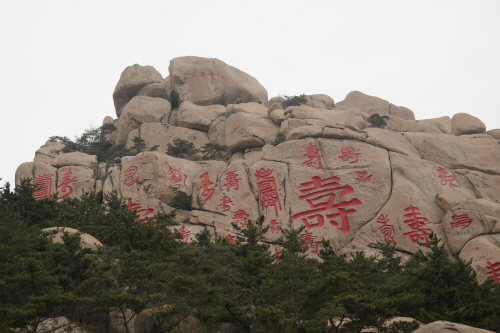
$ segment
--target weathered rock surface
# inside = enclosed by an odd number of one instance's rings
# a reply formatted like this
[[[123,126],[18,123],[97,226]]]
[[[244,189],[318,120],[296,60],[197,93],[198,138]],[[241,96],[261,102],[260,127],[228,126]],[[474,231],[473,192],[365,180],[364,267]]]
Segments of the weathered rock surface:
[[[226,145],[230,153],[253,147],[262,147],[267,143],[271,143],[275,138],[278,132],[278,128],[272,121],[267,118],[254,114],[242,112],[238,112],[229,116],[226,122]]]
[[[348,93],[344,100],[337,103],[335,107],[340,110],[346,110],[354,108],[359,110],[361,112],[366,113],[370,115],[377,113],[380,115],[390,115],[390,107],[389,102],[380,98],[372,96],[367,95],[358,91],[353,91]]]
[[[195,104],[202,105],[211,105],[218,104],[223,105],[254,102],[267,106],[268,99],[268,95],[265,89],[255,78],[236,68],[228,65],[218,59],[203,58],[190,56],[188,57],[182,57],[171,60],[169,68],[171,86],[179,105],[184,101],[189,101]]]
[[[199,106],[188,101],[184,101],[180,106],[177,112],[177,126],[184,127],[202,131],[208,132],[210,126],[215,119],[222,115],[226,114],[226,108],[221,105]]]
[[[457,333],[494,333],[491,331],[485,330],[465,325],[450,322],[446,321],[437,321],[432,323],[421,326],[420,328],[414,331],[414,333],[452,333],[450,332]]]
[[[484,133],[486,129],[485,124],[478,118],[473,116],[466,113],[457,113],[452,117],[451,122],[451,130],[452,134],[458,136],[466,134],[477,134]]]
[[[38,162],[43,163],[50,164],[56,156],[60,154],[62,149],[66,146],[65,145],[64,143],[60,141],[51,141],[49,140],[41,147],[35,152],[35,157],[33,161],[34,162]]]
[[[73,228],[65,227],[52,227],[50,228],[46,228],[42,229],[42,231],[50,234],[49,238],[50,237],[54,243],[60,243],[60,244],[64,243],[63,238],[64,234],[66,233],[70,235],[79,235],[81,242],[81,246],[84,248],[88,248],[95,251],[104,245],[94,237],[86,233],[82,233],[78,230]]]
[[[306,98],[308,102],[308,106],[315,107],[315,108],[330,109],[335,107],[334,99],[329,96],[324,94],[314,94],[312,95],[306,95]]]
[[[147,85],[152,84],[164,84],[162,76],[151,66],[142,66],[135,64],[135,65],[127,67],[122,73],[113,93],[113,98],[117,116],[120,117],[123,109],[128,102],[142,89]],[[150,96],[146,91],[154,94],[150,97],[160,97],[157,91],[150,86],[150,88],[144,89],[141,95]]]

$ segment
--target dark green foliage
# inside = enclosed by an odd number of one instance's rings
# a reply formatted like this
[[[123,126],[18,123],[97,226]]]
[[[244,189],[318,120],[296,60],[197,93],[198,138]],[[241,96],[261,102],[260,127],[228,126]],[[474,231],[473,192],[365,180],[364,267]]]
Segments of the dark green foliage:
[[[197,154],[200,150],[195,147],[194,143],[176,137],[173,141],[173,145],[168,142],[166,153],[171,156],[187,159],[193,159],[195,154]]]
[[[108,332],[110,308],[118,318],[127,310],[136,315],[145,309],[153,309],[154,323],[151,332],[181,332],[181,320],[189,316],[197,318],[198,323],[184,329],[194,332],[334,332],[359,332],[365,327],[375,327],[379,332],[408,333],[416,328],[415,323],[396,323],[389,327],[381,326],[386,319],[396,316],[411,316],[427,323],[442,319],[499,332],[500,290],[491,280],[479,286],[469,265],[451,259],[433,237],[426,253],[420,252],[403,264],[392,246],[380,246],[381,257],[377,259],[359,253],[350,259],[336,253],[328,242],[323,242],[320,253],[321,261],[308,258],[300,236],[305,229],[283,230],[280,264],[275,263],[274,246],[263,242],[268,232],[263,218],[248,222],[245,228],[234,227],[239,236],[235,245],[210,233],[208,226],[190,243],[184,242],[178,226],[172,226],[173,215],[160,215],[147,226],[138,222],[136,213],[127,211],[127,206],[115,193],[105,196],[105,206],[88,194],[80,200],[34,200],[32,196],[34,188],[26,179],[13,193],[7,183],[0,194],[0,332],[15,328],[26,330],[41,319],[56,316],[65,316],[92,332]],[[72,227],[97,237],[105,246],[97,251],[82,248],[78,236],[65,234],[63,244],[54,244],[40,229],[53,226]]]
[[[275,140],[271,143],[273,146],[276,146],[286,141],[286,139],[285,135],[280,132],[276,135],[276,136]]]
[[[170,205],[174,208],[185,210],[191,210],[192,195],[188,195],[188,194],[182,191],[175,189],[174,190],[176,194],[175,196],[170,203]]]
[[[208,143],[202,148],[201,152],[203,153],[203,159],[206,160],[223,160],[227,154],[227,146],[214,143]]]
[[[284,96],[284,101],[282,102],[281,103],[283,109],[286,109],[287,107],[294,106],[299,106],[308,103],[306,95],[303,94],[298,96],[297,95],[291,96]]]
[[[368,116],[367,120],[371,125],[372,127],[383,128],[387,125],[385,119],[389,119],[389,116],[383,115],[385,116],[380,116],[377,112],[369,117]]]

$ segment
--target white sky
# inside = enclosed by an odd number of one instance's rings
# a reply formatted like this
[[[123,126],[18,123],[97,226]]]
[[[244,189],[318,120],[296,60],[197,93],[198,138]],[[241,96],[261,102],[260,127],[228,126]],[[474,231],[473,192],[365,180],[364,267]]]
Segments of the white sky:
[[[2,127],[0,133],[0,179],[13,183],[15,170],[20,163],[32,161],[35,152],[50,136],[58,135],[72,138],[91,126],[100,126],[106,115],[116,116],[111,95],[123,69],[132,64],[152,65],[166,78],[171,58],[189,55],[217,58],[252,75],[268,90],[269,96],[323,93],[332,96],[337,103],[350,91],[357,90],[412,109],[418,120],[465,112],[480,118],[489,129],[500,128],[500,0],[377,1],[333,0],[286,1],[270,0],[149,1],[74,0],[46,1],[0,0],[0,116]]]

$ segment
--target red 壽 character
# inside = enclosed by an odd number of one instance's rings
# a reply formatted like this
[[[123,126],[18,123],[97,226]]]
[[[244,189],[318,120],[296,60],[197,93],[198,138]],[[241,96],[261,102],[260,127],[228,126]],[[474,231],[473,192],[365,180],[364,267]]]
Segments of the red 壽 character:
[[[360,171],[356,171],[357,178],[356,176],[355,180],[358,184],[359,183],[363,181],[366,182],[370,182],[371,180],[372,175],[368,175],[368,173],[366,170],[362,170]]]
[[[402,235],[409,237],[412,242],[415,243],[418,241],[422,241],[426,247],[429,243],[428,235],[432,234],[432,229],[421,229],[428,221],[428,219],[421,216],[418,208],[411,205],[404,210],[408,213],[403,215],[409,219],[403,222],[409,226],[413,230]]]
[[[274,219],[270,221],[269,231],[273,234],[279,234],[281,229],[280,223]]]
[[[440,168],[436,169],[439,173],[438,179],[439,178],[441,178],[441,185],[445,185],[449,184],[449,187],[452,188],[458,187],[458,185],[454,184],[455,178],[453,175],[448,176],[447,173],[448,173],[445,168],[439,167]]]
[[[189,240],[189,236],[190,238],[191,231],[185,229],[185,226],[182,226],[179,230],[179,231],[183,237],[184,242],[186,242],[186,244]]]
[[[300,235],[299,240],[303,240],[303,245],[302,243],[301,247],[306,247],[310,249],[311,253],[317,254],[319,251],[319,247],[321,243],[321,241],[317,241],[316,242],[317,236],[313,236],[312,233],[307,230],[306,230]]]
[[[232,219],[234,224],[238,225],[241,228],[243,228],[247,226],[249,216],[245,211],[240,209],[240,210],[237,211],[233,213],[233,217]]]
[[[351,164],[353,163],[357,163],[360,155],[359,150],[352,147],[342,147],[341,150],[341,156],[337,156],[343,161],[349,161],[350,165]],[[352,161],[349,160],[354,160]]]
[[[134,177],[138,170],[138,167],[134,166],[131,166],[125,170],[124,175],[126,178],[124,182],[125,187],[126,186],[130,186],[136,183],[139,178],[139,177],[134,178]]]
[[[292,221],[301,218],[306,228],[310,229],[314,227],[320,227],[324,225],[324,216],[318,213],[337,209],[338,213],[326,214],[329,223],[337,227],[342,233],[346,233],[350,232],[350,228],[348,215],[358,212],[354,209],[344,209],[349,206],[357,206],[363,204],[357,197],[348,201],[334,203],[338,196],[333,192],[340,191],[338,198],[342,198],[350,194],[354,193],[354,189],[349,185],[340,186],[338,182],[341,179],[337,177],[331,177],[324,179],[318,176],[312,176],[310,182],[299,184],[303,189],[299,190],[302,194],[298,199],[307,201],[311,209],[307,211],[302,212],[292,215]],[[340,217],[341,225],[333,219]],[[310,222],[316,220],[315,224]]]
[[[239,188],[239,181],[242,180],[238,178],[239,175],[234,171],[229,171],[228,173],[227,171],[225,178],[223,179],[227,182],[226,183],[222,185],[228,189],[226,190],[233,188],[236,190],[240,189]]]
[[[226,238],[226,239],[230,244],[235,245],[236,245],[236,241],[235,240],[236,236],[229,234],[228,234]]]
[[[303,155],[309,159],[301,164],[305,165],[304,164],[308,167],[312,167],[316,165],[316,169],[322,169],[321,158],[323,157],[320,155],[321,151],[317,146],[312,144],[313,143],[309,143],[309,145],[306,149],[306,154]]]
[[[167,174],[169,177],[170,184],[169,187],[179,189],[183,186],[187,189],[186,181],[188,176],[184,173],[183,173],[181,168],[177,168],[173,166],[170,166],[169,171],[168,169]]]
[[[58,199],[63,199],[69,196],[69,195],[73,193],[73,190],[72,186],[76,185],[77,179],[76,177],[71,177],[72,173],[70,167],[67,172],[63,174],[63,178],[62,183],[56,188],[58,188],[62,187],[61,192],[67,194],[65,194]]]
[[[215,185],[212,189],[208,187],[214,183],[210,181],[208,172],[207,172],[203,174],[198,178],[201,180],[202,187],[199,188],[195,191],[199,191],[202,190],[201,195],[204,200],[204,201],[199,205],[203,207],[208,200],[212,197],[215,191],[215,188],[219,185]]]
[[[470,218],[468,214],[464,214],[460,215],[453,215],[452,217],[454,222],[451,223],[451,226],[455,228],[459,228],[464,229],[470,226],[473,221],[472,218]]]
[[[52,174],[45,174],[43,175],[39,175],[34,178],[35,192],[34,191],[33,196],[36,200],[43,199],[51,199],[52,197],[52,183],[53,185],[52,179],[54,175]]]
[[[394,241],[395,229],[393,225],[386,224],[390,221],[389,220],[388,216],[386,215],[381,214],[377,219],[376,223],[381,223],[382,225],[379,229],[384,237],[384,241],[389,244],[396,244],[395,239]]]
[[[493,280],[494,282],[499,283],[500,283],[500,262],[492,263],[489,261],[486,263],[488,264],[487,268],[488,278]]]
[[[259,190],[259,195],[261,202],[262,207],[266,209],[269,207],[274,207],[275,212],[275,216],[278,217],[278,210],[283,210],[279,198],[275,177],[271,176],[274,171],[273,169],[267,169],[261,168],[255,172],[254,176],[256,177],[257,183],[257,187]]]
[[[280,252],[279,252],[278,248],[275,248],[274,251],[275,252],[274,255],[275,258],[274,261],[275,264],[279,264],[281,261],[280,257],[282,253]]]
[[[229,211],[231,207],[230,208],[229,204],[234,205],[233,201],[228,197],[225,194],[221,200],[220,198],[221,204],[217,205],[223,208],[221,209],[224,211]]]
[[[145,225],[149,225],[148,221],[152,220],[156,220],[156,217],[152,216],[153,217],[148,217],[146,216],[154,212],[154,209],[150,208],[142,208],[142,206],[138,203],[133,203],[131,198],[127,198],[127,207],[128,205],[127,211],[135,211],[135,213],[140,216],[136,218],[135,217],[135,221],[139,222]],[[141,219],[141,214],[145,218]]]

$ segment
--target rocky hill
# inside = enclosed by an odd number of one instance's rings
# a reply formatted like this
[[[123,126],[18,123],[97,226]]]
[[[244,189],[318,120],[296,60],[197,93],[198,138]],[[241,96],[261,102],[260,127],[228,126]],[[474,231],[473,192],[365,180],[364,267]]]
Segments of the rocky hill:
[[[337,103],[330,97],[322,94],[305,96],[304,104],[282,108],[284,97],[268,98],[267,91],[255,78],[217,59],[184,57],[171,60],[168,77],[164,78],[153,67],[136,65],[125,68],[117,84],[113,96],[117,119],[107,116],[102,124],[113,124],[116,129],[106,137],[113,145],[143,151],[134,156],[124,156],[111,162],[99,161],[97,156],[75,151],[64,153],[65,141],[48,141],[36,153],[33,161],[21,164],[16,173],[16,182],[29,177],[40,187],[35,198],[49,198],[55,195],[60,199],[78,197],[87,192],[104,193],[116,190],[139,215],[138,223],[147,223],[159,212],[170,213],[181,191],[192,197],[189,209],[177,209],[177,228],[188,242],[205,226],[230,241],[253,219],[263,215],[268,229],[266,241],[273,245],[272,250],[279,254],[281,237],[284,229],[305,227],[301,235],[311,257],[317,256],[323,238],[328,240],[336,251],[347,254],[362,251],[370,255],[377,254],[376,243],[393,243],[401,257],[407,257],[421,249],[425,251],[431,234],[436,234],[452,255],[471,262],[479,281],[490,279],[500,283],[500,130],[485,131],[485,125],[474,116],[462,113],[450,117],[416,120],[412,110],[356,91],[349,93],[343,101]],[[215,146],[214,160],[203,160],[200,152],[178,158],[165,153],[183,143],[179,139],[194,143],[195,150]]]

